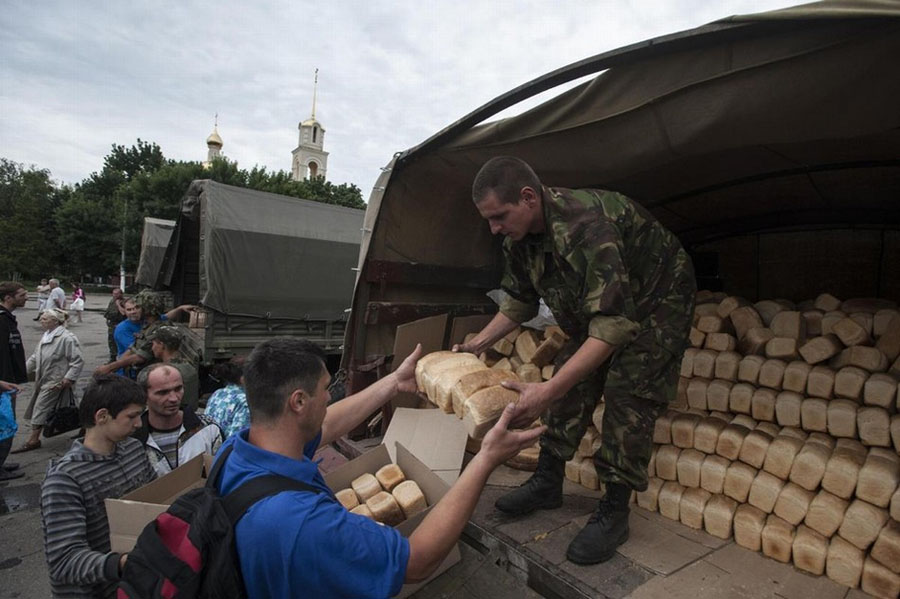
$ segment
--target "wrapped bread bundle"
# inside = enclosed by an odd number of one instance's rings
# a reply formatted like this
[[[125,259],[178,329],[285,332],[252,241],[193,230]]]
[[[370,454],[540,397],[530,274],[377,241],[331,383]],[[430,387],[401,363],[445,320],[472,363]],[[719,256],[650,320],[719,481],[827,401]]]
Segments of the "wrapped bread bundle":
[[[784,563],[788,563],[791,559],[793,543],[795,534],[795,529],[792,525],[776,515],[769,515],[761,534],[762,548],[763,554],[771,558]]]
[[[350,510],[360,505],[358,497],[353,489],[348,488],[339,491],[335,493],[335,497],[345,509]]]
[[[887,599],[893,599],[900,596],[900,576],[884,565],[870,557],[864,561],[861,584],[862,590],[867,593],[876,597]]]
[[[796,525],[803,521],[807,514],[809,506],[815,494],[789,481],[783,488],[779,495],[774,508],[774,513],[793,525]]]
[[[672,421],[678,412],[670,410],[658,417],[654,424],[653,443],[666,445],[671,443],[671,425]]]
[[[796,360],[791,362],[786,366],[782,385],[784,390],[799,393],[805,393],[809,373],[813,367],[804,361]]]
[[[399,505],[394,496],[384,490],[366,500],[366,505],[372,513],[375,520],[389,526],[394,526],[405,520],[404,515]]]
[[[889,506],[891,498],[900,483],[900,458],[891,451],[879,448],[872,448],[859,472],[855,494],[858,498],[885,509]]]
[[[706,490],[713,494],[722,494],[724,490],[724,483],[726,475],[730,462],[726,459],[717,455],[707,455],[701,467],[701,476],[700,487]]]
[[[658,499],[659,493],[665,481],[659,478],[651,477],[649,480],[647,490],[636,493],[636,499],[639,506],[644,509],[655,512],[658,508]]]
[[[740,503],[747,502],[748,497],[751,486],[757,475],[757,470],[742,462],[735,461],[728,467],[724,483],[724,494]]]
[[[474,439],[482,439],[487,432],[492,428],[508,404],[518,400],[518,392],[496,385],[475,392],[467,399],[464,405],[463,420],[469,436]]]
[[[794,460],[789,477],[792,482],[810,491],[817,489],[824,475],[826,467],[832,452],[830,448],[820,443],[808,440],[804,445]]]
[[[580,483],[580,470],[582,458],[576,456],[571,460],[567,461],[565,464],[565,478],[575,483]]]
[[[867,457],[866,449],[857,441],[848,439],[839,439],[826,467],[825,473],[821,482],[822,488],[843,499],[849,499],[853,494],[857,486],[859,472]]]
[[[743,441],[750,431],[747,427],[741,425],[729,424],[721,432],[717,441],[716,450],[717,454],[729,460],[734,460],[738,459]]]
[[[729,401],[731,389],[734,383],[729,380],[719,379],[715,379],[709,383],[707,390],[707,407],[711,410],[726,412],[729,408]]]
[[[681,449],[672,445],[661,445],[656,453],[655,467],[656,475],[660,478],[667,481],[673,481],[677,480],[677,464]]]
[[[896,574],[900,574],[900,522],[890,519],[881,531],[872,547],[870,555],[880,563],[886,566]]]
[[[792,547],[794,565],[798,568],[819,576],[824,573],[826,558],[827,558],[828,540],[817,532],[801,524],[797,528]]]
[[[418,391],[422,393],[426,393],[425,378],[426,380],[425,370],[433,365],[446,359],[460,354],[450,351],[438,351],[423,355],[418,361],[415,370],[415,378],[417,383]]]
[[[748,498],[749,504],[768,514],[773,512],[776,503],[785,483],[780,479],[769,473],[764,471],[759,471],[751,486]]]
[[[845,513],[844,519],[838,532],[840,536],[860,549],[865,550],[874,542],[889,517],[888,512],[860,499],[856,499],[850,505]]]
[[[840,498],[823,489],[813,499],[809,506],[804,523],[812,529],[829,538],[837,531],[843,521],[846,510],[849,505],[849,501]]]
[[[670,519],[677,521],[679,520],[681,499],[685,489],[682,485],[673,481],[668,481],[661,487],[658,497],[658,504],[660,514]]]
[[[359,498],[360,502],[364,502],[382,491],[381,486],[376,477],[368,472],[354,479],[351,483],[351,488]]]
[[[472,354],[462,354],[461,358],[455,361],[448,359],[426,371],[426,387],[429,399],[446,413],[453,413],[452,400],[452,389],[462,376],[476,371],[487,370],[486,366]],[[439,366],[453,362],[453,364],[440,369]],[[431,379],[427,378],[431,372]],[[427,388],[430,382],[431,388]]]
[[[689,448],[683,450],[680,454],[677,462],[676,467],[678,481],[682,486],[690,488],[700,487],[701,466],[705,458],[705,454],[693,448]]]
[[[707,491],[701,488],[687,488],[682,495],[679,510],[679,517],[681,522],[687,526],[700,530],[703,526],[703,515],[706,504],[712,495]]]
[[[392,463],[393,464],[388,464],[379,469],[375,474],[376,479],[384,490],[390,492],[399,484],[406,480],[405,475],[400,468],[400,467]]]
[[[357,505],[349,511],[354,514],[361,515],[374,520],[374,516],[371,511],[365,503]]]
[[[732,534],[732,522],[738,505],[736,501],[724,495],[713,495],[707,502],[704,511],[704,529],[710,534],[722,539],[728,539]]]
[[[396,485],[391,494],[398,504],[406,519],[407,519],[427,508],[426,498],[416,482],[412,480],[406,480]]]
[[[707,454],[713,454],[715,451],[719,435],[723,429],[727,426],[727,422],[715,417],[710,416],[702,419],[697,425],[694,430],[694,448]]]
[[[863,568],[865,553],[861,550],[838,535],[834,535],[831,539],[826,560],[826,575],[833,581],[848,587],[855,588],[859,583]]]
[[[763,469],[783,480],[787,480],[789,476],[794,459],[804,445],[803,441],[793,437],[782,434],[775,438],[769,446],[764,464]]]
[[[486,388],[498,385],[506,381],[518,381],[517,375],[509,371],[489,369],[472,372],[462,376],[453,387],[451,391],[451,401],[454,413],[461,418],[464,416],[464,406],[467,399],[476,392]]]

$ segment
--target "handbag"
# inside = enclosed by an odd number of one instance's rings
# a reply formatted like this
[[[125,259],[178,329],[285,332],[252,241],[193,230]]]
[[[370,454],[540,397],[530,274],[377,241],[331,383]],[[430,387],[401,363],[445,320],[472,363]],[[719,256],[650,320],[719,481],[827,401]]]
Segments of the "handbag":
[[[74,398],[74,394],[69,391],[69,404],[64,406],[58,406],[50,416],[42,429],[42,435],[46,438],[48,438],[77,429],[81,427],[78,408],[75,403]]]

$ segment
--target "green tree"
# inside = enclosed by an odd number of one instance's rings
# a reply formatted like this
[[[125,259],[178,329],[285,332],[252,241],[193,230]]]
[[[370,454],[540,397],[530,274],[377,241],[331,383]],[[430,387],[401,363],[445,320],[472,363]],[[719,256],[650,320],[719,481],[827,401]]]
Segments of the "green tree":
[[[7,279],[14,273],[20,273],[26,278],[35,279],[52,273],[59,258],[60,246],[52,241],[57,237],[53,214],[65,194],[56,189],[50,178],[49,171],[32,166],[27,168],[19,164],[0,157],[0,237],[3,241],[3,249],[0,253],[0,276]]]

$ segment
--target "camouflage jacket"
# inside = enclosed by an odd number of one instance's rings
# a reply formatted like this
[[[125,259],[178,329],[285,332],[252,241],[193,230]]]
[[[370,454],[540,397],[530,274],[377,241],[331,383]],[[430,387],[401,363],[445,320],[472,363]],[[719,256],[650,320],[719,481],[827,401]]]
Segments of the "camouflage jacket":
[[[603,190],[576,190],[543,187],[544,234],[530,234],[518,242],[506,237],[503,245],[505,268],[501,286],[510,296],[500,307],[501,312],[516,322],[523,322],[536,315],[539,298],[543,298],[562,328],[575,339],[584,339],[588,335],[618,346],[628,344],[641,331],[665,322],[666,311],[673,309],[671,299],[675,285],[682,287],[675,296],[690,295],[689,285],[693,285],[693,268],[679,241],[644,208],[621,194]],[[683,334],[662,335],[660,342],[674,352],[681,352],[684,343]],[[676,305],[674,310],[690,309]]]

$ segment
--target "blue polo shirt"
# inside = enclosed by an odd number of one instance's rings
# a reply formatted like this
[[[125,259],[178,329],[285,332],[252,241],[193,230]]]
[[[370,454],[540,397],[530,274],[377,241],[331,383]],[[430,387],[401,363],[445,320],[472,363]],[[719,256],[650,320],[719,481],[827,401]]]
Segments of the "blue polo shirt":
[[[244,430],[229,438],[222,448],[235,445],[220,475],[219,492],[225,494],[257,476],[274,473],[290,477],[321,489],[322,493],[286,491],[259,501],[247,511],[236,527],[237,551],[249,599],[280,597],[353,598],[386,598],[397,594],[403,585],[409,554],[409,541],[393,528],[381,525],[368,518],[350,513],[333,497],[312,458],[319,444],[321,435],[304,447],[304,459],[299,461],[258,448],[247,441],[248,430]]]
[[[120,356],[131,346],[135,339],[135,335],[142,329],[144,321],[133,322],[127,319],[118,324],[114,330],[114,338],[117,348],[117,355]]]

